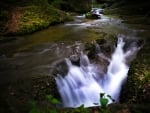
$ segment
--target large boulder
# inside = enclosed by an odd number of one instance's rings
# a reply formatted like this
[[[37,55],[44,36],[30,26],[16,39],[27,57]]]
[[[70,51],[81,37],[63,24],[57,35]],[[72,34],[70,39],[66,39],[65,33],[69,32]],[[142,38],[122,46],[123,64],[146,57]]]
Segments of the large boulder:
[[[60,60],[54,63],[52,67],[53,67],[51,74],[54,76],[60,75],[64,77],[66,74],[67,76],[67,74],[69,70],[69,68],[65,59],[61,60]]]

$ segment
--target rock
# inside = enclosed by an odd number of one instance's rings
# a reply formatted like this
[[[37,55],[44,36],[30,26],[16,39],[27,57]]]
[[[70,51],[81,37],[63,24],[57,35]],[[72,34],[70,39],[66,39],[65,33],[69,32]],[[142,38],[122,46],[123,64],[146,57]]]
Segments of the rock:
[[[97,39],[96,42],[97,43],[100,45],[105,44],[107,42],[106,39]]]
[[[102,53],[106,56],[109,57],[110,57],[114,50],[114,46],[113,43],[108,43],[108,41],[106,39],[102,38],[100,39],[98,39],[94,42],[90,43],[86,43],[85,46],[85,50],[88,51],[88,57],[92,59],[93,59],[97,58],[97,54]]]
[[[96,8],[92,8],[91,11],[86,14],[86,18],[95,19],[100,19],[101,18],[101,14],[102,14],[104,10],[102,9]]]
[[[68,58],[71,60],[72,64],[79,66],[80,66],[80,59],[78,55],[74,54],[75,55],[72,55]]]
[[[94,44],[92,43],[86,43],[85,46],[85,51],[89,54],[87,54],[90,59],[94,59],[95,58],[96,48]]]
[[[86,18],[93,19],[100,19],[102,17],[99,15],[88,12],[86,15]]]
[[[66,62],[66,60],[59,60],[61,61],[57,61],[54,65],[52,71],[52,75],[56,76],[59,75],[63,76],[64,78],[65,74],[66,76],[69,70],[68,66]]]
[[[131,64],[128,75],[127,82],[123,85],[120,98],[120,101],[124,103],[124,102],[133,103],[140,103],[144,104],[146,103],[150,103],[150,86],[149,88],[150,80],[150,65],[149,60],[150,54],[147,54],[148,51],[149,53],[149,46],[150,42],[148,39],[143,47],[139,52],[136,58]],[[141,47],[143,45],[144,41],[140,40],[137,40],[135,44],[134,42],[133,44]],[[127,40],[127,44],[130,46],[132,46],[132,43]],[[126,45],[125,49],[127,49],[129,47]]]
[[[135,38],[131,39],[126,39],[128,38],[124,39],[125,43],[124,47],[123,48],[125,52],[129,49],[127,48],[136,47],[142,47],[144,44],[144,40],[140,39],[133,39]]]

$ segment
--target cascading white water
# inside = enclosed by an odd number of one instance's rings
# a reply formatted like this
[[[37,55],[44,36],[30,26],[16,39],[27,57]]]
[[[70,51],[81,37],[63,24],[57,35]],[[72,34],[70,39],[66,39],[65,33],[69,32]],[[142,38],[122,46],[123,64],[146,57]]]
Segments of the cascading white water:
[[[130,48],[129,47],[128,51],[124,52],[123,48],[125,44],[122,37],[118,37],[118,41],[117,46],[113,54],[107,69],[107,71],[105,74],[101,75],[100,69],[96,65],[91,63],[86,55],[82,53],[80,56],[80,66],[73,65],[69,59],[66,59],[67,64],[69,68],[69,71],[65,77],[60,76],[62,75],[57,75],[57,77],[55,78],[59,93],[60,93],[64,107],[78,107],[83,104],[84,104],[85,107],[94,106],[96,105],[93,103],[98,103],[96,104],[100,105],[99,100],[100,96],[100,93],[105,93],[111,95],[111,97],[117,101],[118,101],[119,96],[121,88],[121,86],[123,82],[127,77],[128,69],[129,71],[129,66],[125,64],[126,60],[126,59],[129,55]],[[139,48],[137,47],[133,47],[137,50]],[[109,103],[112,103],[111,99],[110,101],[109,99]]]

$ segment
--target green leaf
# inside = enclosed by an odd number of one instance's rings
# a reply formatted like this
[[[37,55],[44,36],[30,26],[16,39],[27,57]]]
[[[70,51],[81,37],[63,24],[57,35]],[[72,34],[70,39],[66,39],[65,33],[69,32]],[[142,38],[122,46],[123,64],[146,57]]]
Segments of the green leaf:
[[[53,103],[51,104],[58,104],[59,102],[60,101],[55,98],[53,98],[51,102]]]
[[[115,100],[109,95],[106,96],[114,102]]]
[[[38,103],[34,100],[30,100],[29,103],[32,107],[35,107],[37,104]]]
[[[100,100],[101,106],[105,108],[108,103],[108,99],[106,98],[101,98]]]
[[[106,96],[111,99],[113,98],[109,95]]]
[[[51,95],[46,95],[46,97],[50,102],[52,100],[53,96]]]
[[[84,108],[84,104],[83,104],[78,108]]]
[[[48,113],[56,113],[58,112],[54,109],[52,109],[48,111],[50,112]]]
[[[30,113],[41,113],[41,111],[40,110],[36,108],[32,108],[29,112]]]
[[[81,111],[79,110],[81,109],[77,108],[73,110],[73,113],[76,112],[74,113],[79,112]]]

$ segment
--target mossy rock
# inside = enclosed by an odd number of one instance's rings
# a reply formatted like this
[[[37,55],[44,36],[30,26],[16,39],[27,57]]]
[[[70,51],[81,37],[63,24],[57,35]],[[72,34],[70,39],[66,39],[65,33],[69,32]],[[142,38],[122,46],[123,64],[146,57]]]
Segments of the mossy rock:
[[[91,42],[87,42],[85,45],[85,51],[87,51],[88,55],[88,57],[91,59],[95,59],[96,61],[95,57],[96,59],[98,50],[96,49],[99,49],[95,46],[99,46],[99,48],[103,54],[104,54],[109,57],[110,57],[113,51],[114,51],[113,48],[113,47],[117,40],[115,39],[117,39],[116,36],[111,35],[104,32],[101,32],[100,38],[98,38],[98,39],[93,42],[95,43]]]
[[[88,19],[100,19],[101,17],[100,16],[95,14],[91,14],[89,11],[88,13],[86,13],[85,17]]]
[[[31,33],[48,27],[48,26],[64,22],[64,21],[68,21],[72,20],[71,16],[69,14],[59,10],[50,5],[44,6],[29,5],[30,6],[21,7],[17,8],[17,7],[12,10],[12,16],[10,16],[9,21],[2,24],[6,25],[7,22],[7,27],[5,33],[3,34],[8,35],[19,35]],[[8,13],[10,13],[9,11]],[[15,16],[15,20],[14,18]]]
[[[44,28],[48,27],[48,26],[56,23],[60,23],[66,20],[67,20],[68,16],[68,15],[63,12],[62,12],[58,10],[52,8],[54,7],[49,6],[45,9],[38,7],[36,7],[26,8],[29,9],[24,11],[24,15],[22,17],[22,21],[20,23],[20,31],[19,29],[18,33],[22,33],[26,32],[28,33],[43,29]]]
[[[121,102],[136,103],[150,103],[150,72],[150,61],[149,59],[150,55],[148,51],[149,51],[149,47],[150,41],[149,39],[146,39],[146,43],[139,53],[137,54],[137,58],[132,63],[129,70],[127,81],[124,85],[122,91],[120,99]]]

